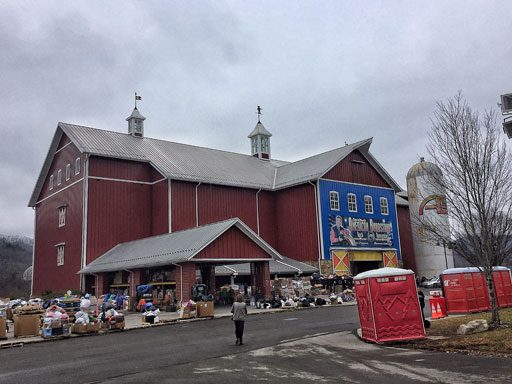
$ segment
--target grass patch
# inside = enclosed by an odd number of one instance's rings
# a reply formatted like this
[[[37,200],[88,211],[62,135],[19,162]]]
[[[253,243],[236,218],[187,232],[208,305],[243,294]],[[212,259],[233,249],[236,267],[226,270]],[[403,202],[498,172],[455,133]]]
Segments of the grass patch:
[[[459,325],[467,323],[472,320],[479,319],[484,319],[490,322],[491,316],[491,312],[485,312],[461,316],[453,316],[432,321],[431,328],[427,330],[428,339],[414,342],[408,343],[411,347],[415,348],[435,350],[449,352],[462,352],[472,354],[491,355],[495,355],[512,357],[512,308],[500,309],[500,319],[503,327],[485,332],[469,335],[457,335],[456,332]]]

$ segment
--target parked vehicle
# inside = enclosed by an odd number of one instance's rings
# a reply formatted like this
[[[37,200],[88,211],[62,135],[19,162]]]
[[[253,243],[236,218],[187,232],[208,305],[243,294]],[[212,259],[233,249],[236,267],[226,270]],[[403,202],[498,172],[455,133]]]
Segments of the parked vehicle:
[[[441,282],[439,278],[440,277],[434,277],[430,279],[425,281],[422,283],[422,287],[427,288],[441,288]]]

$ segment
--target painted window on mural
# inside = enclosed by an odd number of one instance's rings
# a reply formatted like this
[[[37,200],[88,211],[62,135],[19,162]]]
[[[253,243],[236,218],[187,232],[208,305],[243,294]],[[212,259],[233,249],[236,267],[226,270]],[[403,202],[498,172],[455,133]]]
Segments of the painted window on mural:
[[[62,171],[60,168],[57,173],[57,185],[61,185],[62,181]]]
[[[338,192],[334,191],[330,191],[329,194],[330,202],[330,206],[331,210],[334,210],[339,211],[339,196]]]
[[[49,185],[49,189],[52,190],[54,187],[54,175],[50,175]]]
[[[80,158],[77,158],[75,162],[75,175],[81,174],[80,173]]]
[[[66,181],[70,179],[71,173],[71,164],[67,164],[66,166],[65,175]]]
[[[383,197],[382,197],[380,199],[380,206],[381,214],[384,215],[388,215],[389,213],[388,201],[387,198]]]
[[[368,195],[365,195],[364,197],[365,213],[369,214],[373,214],[373,204],[372,197]]]
[[[63,244],[61,244],[57,246],[57,266],[61,266],[64,265],[64,253],[65,245]]]
[[[357,212],[357,206],[356,199],[356,195],[352,193],[350,193],[347,195],[348,205],[348,211],[351,212]]]

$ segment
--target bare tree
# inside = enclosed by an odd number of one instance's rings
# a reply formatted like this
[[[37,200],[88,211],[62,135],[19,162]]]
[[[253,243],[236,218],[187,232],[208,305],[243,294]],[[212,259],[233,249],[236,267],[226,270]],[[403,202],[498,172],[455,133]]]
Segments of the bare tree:
[[[497,124],[497,113],[493,110],[487,111],[481,115],[470,107],[460,92],[445,102],[438,102],[432,121],[432,128],[429,134],[430,141],[427,148],[433,162],[441,169],[442,173],[432,172],[428,178],[428,183],[437,188],[446,191],[446,199],[450,220],[450,234],[425,218],[420,219],[421,229],[432,237],[450,244],[456,239],[455,247],[457,253],[472,265],[481,269],[486,277],[489,293],[492,312],[491,328],[501,325],[492,274],[492,267],[501,265],[512,252],[512,156]]]

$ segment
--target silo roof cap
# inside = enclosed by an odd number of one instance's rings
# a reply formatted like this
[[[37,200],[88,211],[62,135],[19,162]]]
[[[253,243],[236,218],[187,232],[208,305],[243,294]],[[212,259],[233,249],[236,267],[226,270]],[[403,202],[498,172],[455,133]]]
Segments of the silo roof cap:
[[[426,161],[422,156],[419,162],[411,167],[407,174],[407,179],[411,178],[415,178],[419,176],[423,176],[429,174],[442,175],[442,171],[438,166],[433,163]]]

